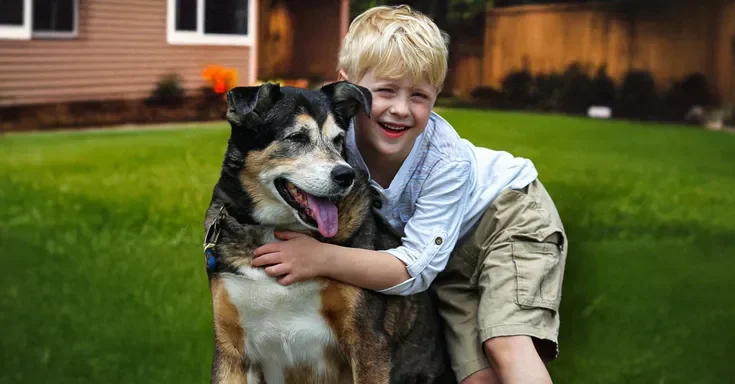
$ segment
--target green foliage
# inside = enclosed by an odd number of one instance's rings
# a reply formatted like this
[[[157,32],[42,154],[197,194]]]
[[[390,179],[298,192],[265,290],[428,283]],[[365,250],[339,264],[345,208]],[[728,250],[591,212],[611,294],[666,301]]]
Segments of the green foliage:
[[[183,105],[184,91],[181,84],[183,79],[178,73],[170,73],[163,76],[156,85],[151,94],[146,100],[146,103],[157,105],[178,106]]]
[[[694,106],[712,107],[720,105],[721,101],[711,88],[706,77],[699,73],[687,75],[674,82],[666,92],[659,94],[653,75],[649,71],[634,69],[626,73],[619,88],[608,74],[605,66],[599,67],[594,77],[590,76],[591,71],[586,67],[578,63],[572,63],[562,73],[539,73],[534,75],[527,69],[511,71],[503,78],[499,91],[487,86],[479,86],[472,91],[470,95],[476,102],[485,107],[499,109],[517,109],[556,112],[585,116],[590,106],[610,106],[613,110],[613,116],[641,120],[652,120],[672,122],[684,122],[688,111]]]

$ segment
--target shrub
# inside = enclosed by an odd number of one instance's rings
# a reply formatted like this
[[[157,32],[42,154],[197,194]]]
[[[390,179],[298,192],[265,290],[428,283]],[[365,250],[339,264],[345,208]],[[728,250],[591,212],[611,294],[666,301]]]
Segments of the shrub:
[[[505,109],[510,107],[507,96],[502,91],[490,86],[478,86],[471,91],[470,94],[471,99],[478,104],[487,107]]]
[[[573,114],[585,114],[592,102],[591,97],[593,84],[592,80],[581,65],[577,63],[572,63],[561,76],[562,89],[561,92],[561,111]]]
[[[171,73],[163,76],[159,81],[149,97],[145,101],[146,104],[154,105],[175,106],[179,106],[183,103],[184,95],[184,91],[181,85],[181,77],[175,73]]]
[[[563,85],[564,83],[563,78],[560,74],[554,73],[547,74],[542,73],[536,76],[533,97],[536,107],[543,111],[558,111],[561,107],[561,102]]]
[[[530,72],[526,69],[523,70],[510,72],[502,81],[502,91],[507,98],[507,101],[513,106],[523,108],[533,104],[534,80]]]
[[[685,118],[687,114],[693,106],[711,107],[717,104],[716,96],[712,90],[706,77],[700,73],[693,73],[674,83],[666,93],[664,99],[667,115],[676,120],[681,120]]]
[[[604,106],[613,106],[615,102],[615,98],[616,88],[614,80],[607,74],[606,66],[603,65],[598,71],[595,77],[592,81],[591,98],[591,105]]]
[[[617,109],[620,116],[633,119],[641,119],[645,120],[654,118],[658,116],[660,103],[658,94],[655,85],[655,81],[652,75],[649,71],[637,70],[631,70],[625,76],[621,88],[617,104]]]

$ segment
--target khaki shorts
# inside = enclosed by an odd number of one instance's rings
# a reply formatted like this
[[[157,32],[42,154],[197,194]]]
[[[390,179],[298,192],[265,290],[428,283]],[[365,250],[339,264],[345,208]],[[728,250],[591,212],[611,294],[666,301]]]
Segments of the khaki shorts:
[[[541,182],[535,181],[522,190],[504,189],[482,216],[475,230],[459,243],[452,254],[445,270],[438,275],[432,286],[437,295],[440,313],[446,323],[445,332],[454,372],[460,381],[475,372],[490,366],[481,346],[483,342],[493,337],[521,335],[531,336],[542,361],[547,362],[556,358],[558,351],[557,342],[560,320],[558,311],[561,297],[563,275],[567,252],[567,242],[563,226],[553,202]]]

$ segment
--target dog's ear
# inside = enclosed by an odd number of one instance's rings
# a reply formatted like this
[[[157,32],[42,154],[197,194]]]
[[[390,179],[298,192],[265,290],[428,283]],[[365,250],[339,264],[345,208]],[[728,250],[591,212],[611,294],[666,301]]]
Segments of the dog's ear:
[[[371,115],[372,95],[368,89],[347,81],[338,81],[326,85],[320,88],[321,92],[325,93],[330,99],[336,113],[346,122],[356,115],[361,108],[369,117]]]
[[[234,125],[240,126],[261,121],[261,115],[268,111],[278,99],[280,96],[280,85],[272,83],[265,83],[260,86],[235,87],[227,93],[228,110],[226,115],[229,122]]]

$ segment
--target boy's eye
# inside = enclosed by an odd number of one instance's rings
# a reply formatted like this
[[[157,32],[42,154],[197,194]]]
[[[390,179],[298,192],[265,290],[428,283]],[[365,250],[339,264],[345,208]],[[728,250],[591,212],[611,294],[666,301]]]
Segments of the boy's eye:
[[[376,90],[379,92],[393,92],[393,90],[389,88],[380,88]]]
[[[414,93],[413,96],[416,96],[424,99],[428,99],[428,96],[426,94],[420,93]]]

